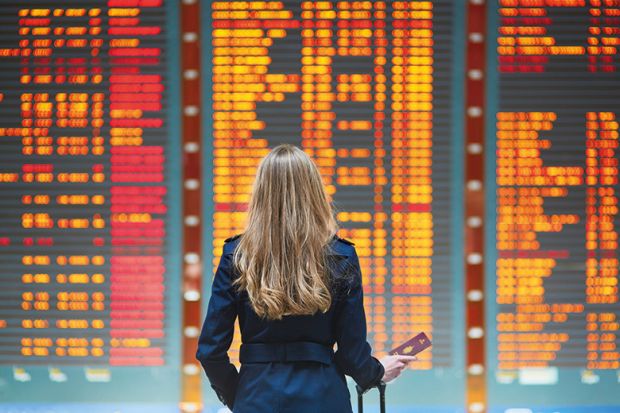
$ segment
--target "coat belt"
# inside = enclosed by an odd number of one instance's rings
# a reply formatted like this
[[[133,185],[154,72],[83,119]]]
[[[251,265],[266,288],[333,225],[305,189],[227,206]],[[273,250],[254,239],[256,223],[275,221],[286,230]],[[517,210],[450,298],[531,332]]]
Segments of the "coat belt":
[[[240,363],[247,363],[289,362],[301,361],[314,361],[330,365],[334,356],[333,349],[327,345],[311,342],[289,342],[287,343],[246,343],[241,345],[240,350]]]

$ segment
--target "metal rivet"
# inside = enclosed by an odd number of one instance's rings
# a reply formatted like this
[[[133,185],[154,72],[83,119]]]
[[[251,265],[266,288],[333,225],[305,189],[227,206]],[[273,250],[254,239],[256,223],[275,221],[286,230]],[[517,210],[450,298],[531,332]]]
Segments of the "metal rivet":
[[[185,225],[190,226],[196,226],[199,224],[200,220],[198,216],[193,215],[189,215],[184,218]]]
[[[479,154],[481,153],[483,148],[481,144],[479,143],[472,143],[467,145],[467,149],[468,153],[473,154]]]
[[[475,290],[470,290],[467,294],[467,299],[470,301],[474,302],[478,302],[482,300],[483,296],[483,294],[481,290],[473,289]]]
[[[478,402],[474,402],[469,405],[469,411],[472,413],[480,413],[484,411],[485,410],[485,406],[484,403]]]
[[[482,224],[482,219],[478,216],[471,216],[467,218],[467,226],[471,227],[472,228],[477,228],[481,226]]]
[[[189,190],[195,190],[199,188],[200,184],[200,182],[196,179],[187,179],[184,183],[185,188]]]
[[[183,366],[183,373],[187,375],[195,375],[199,373],[201,371],[200,370],[196,364],[194,364],[188,363]]]
[[[469,34],[469,40],[473,43],[481,43],[484,39],[484,37],[482,33],[476,32],[474,32]]]
[[[184,335],[189,338],[194,338],[198,337],[200,332],[199,328],[198,328],[194,326],[188,326],[184,328]]]
[[[195,413],[199,411],[200,407],[198,403],[188,402],[183,402],[181,403],[180,404],[180,408],[183,413]]]
[[[198,76],[198,71],[194,69],[188,69],[183,72],[183,75],[186,80],[193,80],[197,78]]]
[[[190,153],[194,153],[198,152],[199,148],[200,148],[198,143],[194,142],[187,142],[186,144],[185,142],[184,148],[185,152]]]
[[[468,367],[468,373],[471,375],[481,375],[484,371],[484,366],[480,364],[473,364]]]
[[[469,180],[466,185],[468,190],[475,191],[477,191],[481,189],[482,188],[482,184],[481,181],[477,180]]]
[[[184,114],[187,116],[194,116],[198,115],[199,111],[199,109],[198,107],[193,105],[189,105],[184,107]]]
[[[473,80],[478,80],[482,79],[483,75],[483,73],[481,70],[477,69],[472,69],[468,71],[468,77]]]
[[[478,117],[482,115],[482,108],[481,108],[477,106],[472,106],[467,108],[467,112],[468,116],[473,117]]]
[[[481,263],[482,262],[482,258],[481,254],[477,253],[471,253],[467,255],[467,263],[472,265],[476,265]]]
[[[195,42],[198,38],[198,37],[197,33],[193,32],[185,32],[182,37],[184,42]]]
[[[468,331],[468,337],[472,339],[477,339],[482,338],[484,334],[484,330],[480,327],[471,327]]]
[[[183,296],[186,301],[198,301],[200,298],[200,292],[196,290],[189,290],[185,291]]]
[[[189,252],[184,255],[184,260],[186,264],[196,264],[200,262],[200,258],[199,254],[193,252]]]

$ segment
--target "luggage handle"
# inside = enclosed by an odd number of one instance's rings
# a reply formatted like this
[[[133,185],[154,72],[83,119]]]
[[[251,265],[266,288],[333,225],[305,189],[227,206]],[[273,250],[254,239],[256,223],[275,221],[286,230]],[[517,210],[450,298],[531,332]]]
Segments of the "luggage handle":
[[[378,388],[379,392],[380,400],[380,413],[386,413],[385,406],[385,397],[386,383],[382,381],[376,386],[372,386]],[[356,389],[358,398],[358,413],[363,413],[363,396],[364,392],[359,385],[356,385]]]

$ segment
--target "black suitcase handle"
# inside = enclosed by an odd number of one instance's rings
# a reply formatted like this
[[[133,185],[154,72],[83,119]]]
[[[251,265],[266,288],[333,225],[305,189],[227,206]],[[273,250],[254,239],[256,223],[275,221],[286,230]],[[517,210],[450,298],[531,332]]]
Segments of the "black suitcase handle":
[[[385,398],[386,382],[381,381],[379,385],[375,386],[379,389],[380,403],[380,413],[386,413],[385,404]],[[358,399],[358,413],[363,413],[363,395],[365,392],[357,384],[356,386],[357,393]]]

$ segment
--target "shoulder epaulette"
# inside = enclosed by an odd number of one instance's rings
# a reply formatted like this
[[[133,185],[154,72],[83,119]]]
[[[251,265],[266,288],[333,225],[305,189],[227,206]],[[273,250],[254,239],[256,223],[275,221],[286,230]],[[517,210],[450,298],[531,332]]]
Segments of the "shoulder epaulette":
[[[339,238],[339,240],[347,244],[352,245],[356,245],[353,242],[347,239],[343,238]]]
[[[224,240],[224,242],[229,242],[234,240],[241,236],[241,234],[237,234],[237,235],[232,236]]]

